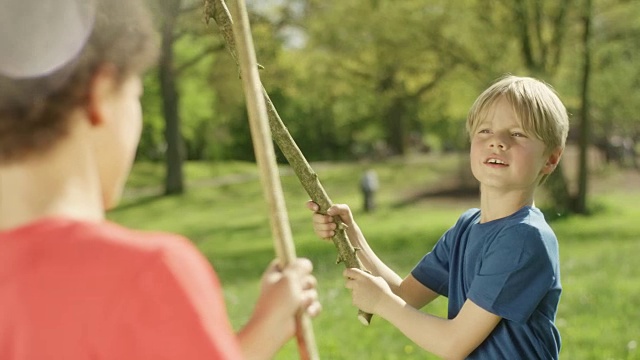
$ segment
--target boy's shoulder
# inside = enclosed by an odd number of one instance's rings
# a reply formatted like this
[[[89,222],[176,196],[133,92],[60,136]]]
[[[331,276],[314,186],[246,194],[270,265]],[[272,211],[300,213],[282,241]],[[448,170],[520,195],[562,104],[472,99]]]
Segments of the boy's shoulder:
[[[505,217],[487,222],[482,224],[484,226],[492,226],[504,228],[517,227],[531,227],[549,229],[551,229],[544,216],[544,215],[538,208],[530,206],[524,206],[513,213]],[[458,221],[461,222],[465,222],[479,220],[481,214],[481,210],[477,208],[472,208],[464,212],[460,217]]]
[[[537,231],[544,235],[544,234],[549,233],[554,234],[550,226],[546,220],[541,210],[532,206],[525,206],[513,214],[505,218],[503,224],[504,228],[512,228],[515,230],[524,231],[528,230],[533,231]]]
[[[46,218],[8,232],[0,233],[3,252],[13,254],[18,257],[23,256],[27,258],[36,254],[43,254],[43,261],[51,261],[77,263],[85,263],[86,267],[107,266],[112,263],[123,267],[134,267],[142,262],[160,258],[180,259],[180,261],[201,261],[202,256],[191,242],[182,236],[170,233],[134,230],[108,221],[96,222],[82,221],[65,218]]]
[[[469,229],[475,224],[478,224],[480,220],[481,210],[478,208],[470,208],[463,212],[459,217],[456,222],[446,233],[451,235],[458,236],[454,234],[460,234],[465,232]]]
[[[519,247],[526,248],[532,251],[542,252],[557,251],[557,237],[545,219],[544,215],[538,208],[526,206],[509,216],[495,222],[493,229],[494,235],[491,242],[495,245],[509,243],[511,247]]]
[[[473,233],[477,236],[479,236],[490,242],[503,238],[513,239],[515,238],[524,241],[538,240],[542,243],[553,243],[557,241],[555,234],[546,220],[543,213],[537,208],[530,206],[525,206],[509,216],[480,224],[481,210],[477,208],[471,208],[462,213],[454,227],[457,233],[463,233],[470,230],[473,226]]]
[[[457,221],[456,225],[460,225],[467,224],[479,221],[481,210],[478,208],[469,208],[460,215]]]
[[[550,227],[545,218],[544,215],[538,208],[530,206],[524,206],[512,214],[503,218],[484,223],[483,226],[510,227],[517,226],[541,228],[550,230]],[[477,208],[470,208],[463,212],[458,219],[456,225],[467,225],[479,222],[481,214],[481,209]]]
[[[98,247],[111,247],[144,252],[152,252],[165,247],[173,247],[188,240],[179,235],[167,232],[138,230],[126,227],[107,220],[99,222],[92,222],[61,218],[54,218],[50,219],[44,219],[39,223],[33,224],[32,231],[39,232],[45,231],[50,234],[55,234],[64,235],[67,241],[73,242],[79,244],[86,243]]]

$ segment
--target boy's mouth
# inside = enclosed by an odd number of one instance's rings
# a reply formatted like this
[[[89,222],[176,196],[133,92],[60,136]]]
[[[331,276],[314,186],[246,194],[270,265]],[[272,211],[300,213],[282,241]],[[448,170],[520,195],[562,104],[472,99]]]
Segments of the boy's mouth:
[[[498,158],[492,158],[494,157],[487,159],[485,162],[485,164],[493,165],[508,166],[509,166],[506,162]]]

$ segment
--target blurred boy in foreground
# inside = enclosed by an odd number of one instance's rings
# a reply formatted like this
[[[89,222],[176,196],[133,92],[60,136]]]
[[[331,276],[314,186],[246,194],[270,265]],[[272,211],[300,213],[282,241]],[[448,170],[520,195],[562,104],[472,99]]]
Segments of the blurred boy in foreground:
[[[105,211],[117,205],[133,160],[143,124],[139,98],[142,93],[141,75],[155,60],[156,48],[149,16],[139,0],[61,0],[45,2],[33,0],[5,0],[0,17],[0,212],[0,359],[270,359],[295,332],[294,314],[302,310],[314,317],[320,310],[310,261],[300,259],[284,270],[272,263],[263,275],[261,293],[253,313],[246,326],[235,335],[227,316],[220,285],[211,266],[189,241],[177,235],[130,230],[105,220]]]

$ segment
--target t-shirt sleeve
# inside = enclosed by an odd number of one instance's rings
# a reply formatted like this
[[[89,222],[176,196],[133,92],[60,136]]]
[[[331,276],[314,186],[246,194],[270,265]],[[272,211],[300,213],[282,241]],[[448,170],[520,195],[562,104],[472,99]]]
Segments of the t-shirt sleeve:
[[[105,338],[103,344],[112,358],[127,359],[240,359],[241,354],[238,342],[227,315],[219,282],[207,260],[186,239],[176,238],[147,258],[146,263],[141,265],[141,270],[127,285],[114,301],[114,309],[105,321]]]
[[[449,288],[451,252],[455,244],[457,238],[460,231],[467,227],[474,217],[479,213],[479,209],[469,209],[461,215],[454,226],[447,230],[434,246],[431,252],[427,253],[414,268],[410,274],[423,285],[441,295],[448,297]]]
[[[527,320],[547,293],[555,280],[555,275],[552,263],[540,233],[536,228],[526,224],[519,224],[502,231],[493,241],[489,243],[484,251],[481,265],[470,286],[468,298],[481,307],[490,312],[507,319],[521,323]]]
[[[411,275],[423,285],[437,293],[444,296],[448,296],[449,272],[450,246],[450,240],[452,230],[450,229],[442,236],[434,246],[432,250],[423,257],[411,272]]]

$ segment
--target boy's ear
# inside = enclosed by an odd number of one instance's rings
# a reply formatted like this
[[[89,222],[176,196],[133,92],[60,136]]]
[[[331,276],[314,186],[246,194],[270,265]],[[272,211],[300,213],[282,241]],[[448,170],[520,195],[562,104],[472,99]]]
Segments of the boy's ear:
[[[117,72],[113,65],[101,65],[93,75],[90,81],[88,92],[87,115],[92,126],[101,126],[105,121],[108,110],[108,100],[115,88]]]
[[[549,174],[553,172],[557,166],[559,162],[563,152],[563,148],[559,147],[551,151],[547,156],[547,161],[545,165],[542,170],[543,175],[544,174]]]

